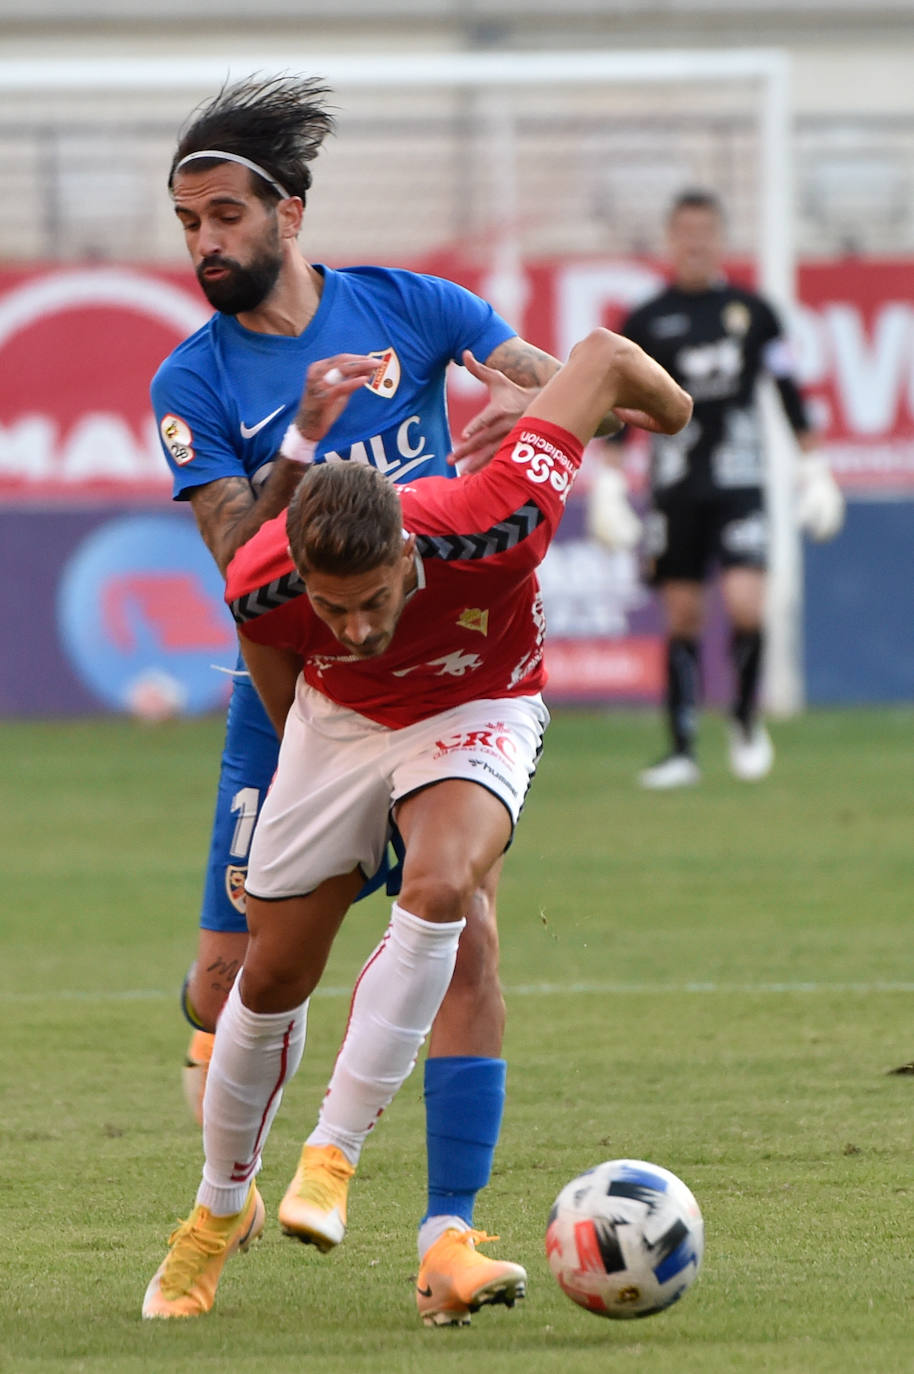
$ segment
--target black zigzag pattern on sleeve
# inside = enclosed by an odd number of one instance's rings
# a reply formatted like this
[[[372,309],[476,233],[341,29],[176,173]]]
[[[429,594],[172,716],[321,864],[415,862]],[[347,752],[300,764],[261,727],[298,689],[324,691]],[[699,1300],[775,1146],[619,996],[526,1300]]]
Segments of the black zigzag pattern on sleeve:
[[[305,591],[305,585],[300,575],[296,570],[292,571],[255,590],[240,597],[230,603],[230,610],[237,624],[244,624],[301,596]]]
[[[547,517],[536,503],[529,502],[485,532],[469,534],[431,535],[417,535],[417,550],[423,558],[436,558],[449,561],[476,560],[487,558],[512,548],[530,536],[533,532]]]

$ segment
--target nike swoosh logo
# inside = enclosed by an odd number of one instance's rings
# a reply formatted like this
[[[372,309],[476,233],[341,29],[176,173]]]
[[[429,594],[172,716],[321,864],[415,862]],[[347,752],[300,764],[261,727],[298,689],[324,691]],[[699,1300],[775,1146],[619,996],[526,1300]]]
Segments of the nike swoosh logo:
[[[242,421],[240,424],[240,430],[242,438],[247,439],[253,437],[259,432],[274,418],[281,413],[285,407],[281,406],[254,425],[249,427]]]

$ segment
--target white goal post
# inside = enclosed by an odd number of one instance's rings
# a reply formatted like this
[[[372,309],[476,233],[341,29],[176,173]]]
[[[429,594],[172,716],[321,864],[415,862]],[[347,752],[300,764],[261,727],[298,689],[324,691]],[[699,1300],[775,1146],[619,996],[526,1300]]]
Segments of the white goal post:
[[[765,49],[592,52],[447,52],[365,55],[290,50],[283,52],[136,57],[0,59],[0,115],[7,126],[24,96],[95,100],[100,92],[135,100],[138,93],[180,95],[183,113],[224,83],[257,72],[309,71],[323,77],[343,103],[362,92],[377,92],[381,109],[392,94],[463,89],[485,113],[494,204],[490,208],[492,262],[508,288],[523,251],[517,237],[517,126],[510,99],[515,91],[537,92],[548,114],[550,93],[560,86],[576,91],[583,108],[589,91],[614,87],[661,93],[672,85],[706,93],[725,82],[740,87],[752,108],[758,132],[756,262],[758,287],[789,317],[794,302],[793,195],[789,57],[782,51]],[[794,452],[790,433],[769,404],[769,497],[772,526],[766,682],[767,705],[775,715],[789,715],[802,709],[802,565],[792,499]]]

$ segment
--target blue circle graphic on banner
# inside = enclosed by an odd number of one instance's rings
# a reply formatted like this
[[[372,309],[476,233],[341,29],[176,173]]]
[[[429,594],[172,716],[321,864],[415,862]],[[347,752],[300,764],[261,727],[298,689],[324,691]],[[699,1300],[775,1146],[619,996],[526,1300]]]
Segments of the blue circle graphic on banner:
[[[236,635],[223,597],[224,583],[192,520],[172,515],[132,515],[115,518],[98,527],[80,544],[63,569],[58,592],[58,625],[64,649],[80,678],[106,706],[150,719],[205,711],[225,704],[230,681],[217,667],[233,668],[237,651]]]

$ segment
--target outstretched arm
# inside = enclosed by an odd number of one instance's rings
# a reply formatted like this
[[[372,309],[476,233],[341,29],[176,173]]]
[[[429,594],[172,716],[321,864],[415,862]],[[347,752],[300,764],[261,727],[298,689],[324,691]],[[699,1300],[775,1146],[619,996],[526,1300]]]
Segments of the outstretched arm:
[[[515,335],[494,349],[483,365],[468,349],[463,353],[463,362],[468,372],[489,388],[489,396],[485,406],[469,420],[448,458],[450,464],[462,463],[461,471],[467,473],[480,470],[490,459],[513,424],[560,368],[560,361]],[[609,412],[601,420],[597,432],[608,436],[619,431],[622,426],[618,418]]]
[[[567,362],[525,411],[527,415],[548,420],[564,428],[586,443],[594,436],[604,416],[611,411],[622,421],[656,433],[675,434],[684,427],[692,413],[692,399],[665,370],[636,344],[620,335],[598,327],[574,346]]]

